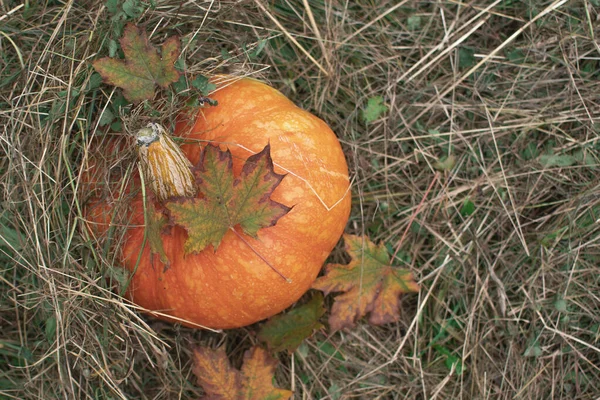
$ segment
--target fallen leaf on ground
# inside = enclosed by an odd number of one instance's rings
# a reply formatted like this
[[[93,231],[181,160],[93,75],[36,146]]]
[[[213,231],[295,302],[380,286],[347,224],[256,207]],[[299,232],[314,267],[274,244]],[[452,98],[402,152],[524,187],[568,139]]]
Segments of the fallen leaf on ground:
[[[321,290],[327,295],[333,292],[346,292],[340,295],[336,296],[329,319],[330,329],[334,331],[354,326],[357,320],[370,313],[368,320],[371,324],[379,325],[399,320],[400,294],[419,291],[419,286],[413,279],[412,274],[406,270],[390,266],[390,257],[384,244],[377,246],[366,238],[346,234],[344,238],[346,251],[353,258],[348,265],[332,264],[327,265],[325,275],[317,279],[313,285],[313,289]]]
[[[121,60],[107,57],[94,61],[93,65],[96,70],[103,78],[105,82],[123,89],[123,95],[130,101],[134,103],[153,98],[155,85],[165,88],[170,84],[178,81],[180,74],[173,65],[180,55],[180,40],[176,37],[171,37],[166,40],[161,47],[161,56],[157,53],[156,49],[150,44],[146,32],[133,24],[128,24],[125,28],[123,36],[120,41],[126,60]]]
[[[234,369],[230,364],[223,347],[215,350],[201,346],[194,351],[194,366],[193,371],[206,394],[205,399],[217,400],[280,400],[289,399],[293,393],[287,390],[277,388],[273,386],[273,377],[277,361],[269,356],[265,350],[256,346],[244,354],[244,360],[241,370]]]
[[[286,350],[291,354],[296,350],[303,340],[311,336],[315,330],[321,329],[324,326],[318,321],[325,312],[323,305],[323,295],[317,292],[308,303],[295,308],[284,314],[278,315],[272,318],[263,325],[258,333],[257,338],[266,343],[270,350],[277,352]]]

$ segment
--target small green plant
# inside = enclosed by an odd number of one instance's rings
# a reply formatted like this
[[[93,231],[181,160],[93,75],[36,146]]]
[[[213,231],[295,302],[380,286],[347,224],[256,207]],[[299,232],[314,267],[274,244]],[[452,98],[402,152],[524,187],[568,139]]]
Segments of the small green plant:
[[[379,96],[369,98],[366,107],[362,112],[362,116],[364,120],[367,124],[375,121],[381,117],[388,109],[388,106],[385,105],[383,97]]]

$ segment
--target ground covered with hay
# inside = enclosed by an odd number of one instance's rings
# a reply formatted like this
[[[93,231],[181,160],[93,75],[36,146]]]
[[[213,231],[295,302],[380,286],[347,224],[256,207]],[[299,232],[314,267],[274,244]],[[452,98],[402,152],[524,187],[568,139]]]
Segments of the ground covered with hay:
[[[293,390],[295,399],[591,399],[600,397],[600,7],[598,0],[516,1],[295,1],[53,0],[26,2],[8,0],[0,3],[0,399],[192,399],[204,396],[192,371],[192,349],[198,345],[225,345],[232,363],[239,367],[244,351],[256,342],[254,326],[220,333],[195,330],[154,320],[139,313],[115,293],[110,280],[116,254],[93,243],[82,229],[81,172],[93,137],[125,131],[140,116],[172,116],[182,104],[162,92],[152,104],[119,108],[120,90],[101,83],[90,62],[100,57],[119,55],[118,40],[126,21],[145,27],[155,45],[176,34],[185,46],[178,67],[191,73],[250,75],[267,81],[299,105],[325,120],[340,137],[351,170],[353,210],[346,233],[364,234],[398,252],[395,264],[411,270],[421,286],[420,294],[403,296],[401,322],[375,327],[362,320],[356,329],[330,334],[322,329],[291,355],[281,355],[275,378],[279,387]],[[331,262],[346,262],[341,243],[331,256]]]

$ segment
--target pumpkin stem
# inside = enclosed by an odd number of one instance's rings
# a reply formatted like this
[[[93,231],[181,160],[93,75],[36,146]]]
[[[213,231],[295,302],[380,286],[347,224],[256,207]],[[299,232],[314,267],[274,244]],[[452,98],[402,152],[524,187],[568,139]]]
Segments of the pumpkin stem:
[[[230,228],[255,254],[264,262],[274,271],[280,276],[288,283],[292,283],[292,280],[284,275],[276,268],[264,257],[255,249],[253,247],[247,240],[234,229]]]
[[[161,202],[173,197],[194,197],[197,191],[194,175],[191,170],[192,165],[181,150],[162,126],[156,123],[150,123],[147,127],[139,130],[136,135],[138,154],[142,172],[146,181]]]

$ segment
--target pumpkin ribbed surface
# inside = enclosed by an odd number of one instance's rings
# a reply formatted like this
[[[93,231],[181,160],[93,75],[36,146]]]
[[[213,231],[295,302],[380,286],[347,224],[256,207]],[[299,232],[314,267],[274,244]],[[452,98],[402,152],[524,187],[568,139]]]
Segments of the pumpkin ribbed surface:
[[[229,148],[233,157],[234,175],[238,175],[246,159],[270,144],[276,173],[287,174],[270,198],[293,208],[275,226],[259,230],[258,239],[246,238],[255,250],[293,282],[287,283],[231,231],[226,234],[216,252],[210,247],[198,254],[183,254],[187,232],[177,225],[162,235],[163,246],[171,264],[166,269],[157,255],[152,255],[147,244],[142,251],[141,257],[127,294],[132,301],[145,308],[159,311],[196,324],[214,328],[233,328],[248,325],[278,313],[292,304],[308,290],[344,230],[350,211],[350,198],[347,165],[340,144],[331,129],[320,119],[297,107],[278,91],[256,80],[244,79],[220,89],[211,97],[218,101],[218,106],[202,109],[195,121],[181,120],[174,135],[196,140],[200,143],[182,145],[183,152],[194,165],[198,162],[202,144],[208,142]],[[138,261],[144,234],[142,200],[140,194],[129,203],[132,217],[121,247],[123,264],[132,272]],[[97,201],[87,214],[87,218],[97,222],[107,217],[99,216]]]

